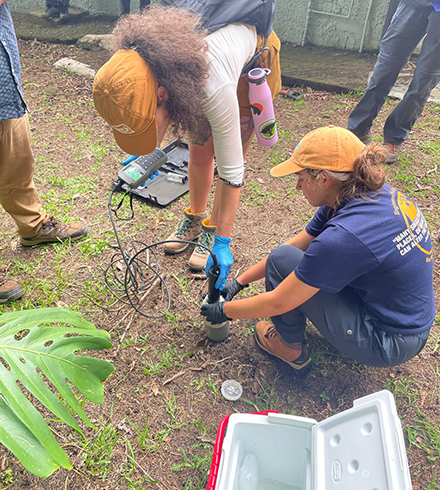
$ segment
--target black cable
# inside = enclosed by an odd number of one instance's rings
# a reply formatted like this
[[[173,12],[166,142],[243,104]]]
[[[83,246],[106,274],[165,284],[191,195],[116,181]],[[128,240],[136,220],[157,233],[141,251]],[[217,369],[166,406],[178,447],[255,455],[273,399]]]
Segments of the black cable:
[[[165,316],[165,312],[171,308],[171,297],[169,289],[164,279],[160,274],[158,258],[152,248],[167,243],[182,243],[193,244],[205,249],[213,258],[213,269],[218,269],[218,258],[209,248],[197,242],[184,240],[164,240],[148,245],[138,240],[133,240],[128,243],[126,251],[123,249],[117,229],[114,217],[123,221],[130,221],[134,219],[133,196],[130,190],[125,191],[118,205],[113,209],[112,202],[115,192],[122,190],[122,182],[118,179],[110,193],[108,205],[109,215],[118,246],[120,252],[113,255],[109,266],[105,269],[104,278],[107,287],[114,292],[124,292],[133,308],[141,315],[147,318],[155,319]],[[149,315],[140,310],[138,294],[148,295],[151,287],[157,279],[166,291],[167,305],[164,312],[157,315]],[[117,214],[128,194],[130,198],[131,217],[127,218],[122,218]],[[151,252],[154,262],[153,266],[140,256],[145,253],[147,255]],[[121,265],[125,266],[125,272],[121,274],[117,272]],[[152,273],[152,277],[144,273],[145,267],[147,271]],[[137,249],[138,244],[141,248]]]

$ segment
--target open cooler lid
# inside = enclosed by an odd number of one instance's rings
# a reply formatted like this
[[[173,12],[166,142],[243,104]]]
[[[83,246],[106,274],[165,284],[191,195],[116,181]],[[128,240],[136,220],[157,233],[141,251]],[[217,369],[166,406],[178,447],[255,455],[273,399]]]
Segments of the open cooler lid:
[[[401,424],[397,412],[393,396],[389,391],[384,390],[353,401],[354,407],[331,417],[313,426],[312,431],[312,489],[317,490],[412,490],[411,482]]]

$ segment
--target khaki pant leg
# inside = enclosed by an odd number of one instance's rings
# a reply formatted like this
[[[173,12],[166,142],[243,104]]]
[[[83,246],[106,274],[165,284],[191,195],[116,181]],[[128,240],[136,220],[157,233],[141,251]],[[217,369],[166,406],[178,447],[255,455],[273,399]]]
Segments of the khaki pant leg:
[[[0,121],[0,203],[8,214],[13,218],[17,225],[19,234],[24,237],[30,237],[35,235],[48,216],[43,212],[42,205],[33,181],[35,162],[31,148],[29,122],[27,114],[19,119],[12,119]]]

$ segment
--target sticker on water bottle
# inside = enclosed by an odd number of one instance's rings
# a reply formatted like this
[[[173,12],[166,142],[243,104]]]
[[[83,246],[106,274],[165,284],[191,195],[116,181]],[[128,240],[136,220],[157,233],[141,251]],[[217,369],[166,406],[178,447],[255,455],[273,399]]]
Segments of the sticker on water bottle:
[[[275,119],[271,119],[267,121],[266,121],[259,126],[258,130],[260,134],[263,138],[268,140],[273,138],[276,134],[277,133],[276,128],[276,124]]]

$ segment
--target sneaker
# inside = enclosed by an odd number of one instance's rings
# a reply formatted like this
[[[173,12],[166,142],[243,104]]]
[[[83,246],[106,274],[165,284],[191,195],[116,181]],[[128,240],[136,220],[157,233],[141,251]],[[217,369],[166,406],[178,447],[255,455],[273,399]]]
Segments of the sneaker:
[[[50,217],[42,226],[36,235],[32,237],[20,237],[20,241],[23,246],[31,246],[45,243],[60,242],[68,240],[75,241],[87,236],[87,226],[84,222],[70,223],[64,223],[52,217]]]
[[[199,244],[205,247],[197,246],[194,250],[188,262],[189,266],[192,270],[199,271],[205,269],[207,261],[209,257],[209,252],[206,248],[211,249],[213,245],[214,241],[214,235],[216,230],[216,226],[209,225],[209,218],[206,218],[202,223],[201,232],[197,240]]]
[[[285,362],[299,373],[304,372],[311,362],[311,360],[307,346],[307,341],[299,342],[301,343],[291,344],[296,347],[289,347],[282,342],[278,333],[274,325],[267,321],[260,321],[254,328],[254,333],[255,339],[260,348]]]
[[[394,163],[398,160],[401,147],[401,144],[395,145],[385,142],[384,142],[383,146],[388,152],[388,157],[386,163]]]
[[[49,19],[58,18],[60,15],[60,11],[58,8],[54,7],[49,7],[51,8],[47,8],[45,12],[41,14],[41,16],[40,17],[44,19]]]
[[[360,139],[360,141],[366,145],[373,143],[373,139],[372,134],[373,133],[369,132],[364,135],[360,136],[355,135]]]
[[[0,304],[2,304],[10,302],[15,301],[20,298],[24,295],[24,291],[21,285],[15,281],[7,277],[4,273],[0,272]]]
[[[174,242],[166,243],[164,245],[164,251],[168,254],[177,254],[182,252],[188,248],[189,244],[180,242],[180,240],[191,241],[195,241],[201,232],[203,219],[204,220],[208,217],[206,212],[194,214],[190,213],[190,208],[186,208],[184,212],[185,216],[180,220],[172,234],[166,240],[174,240]]]

